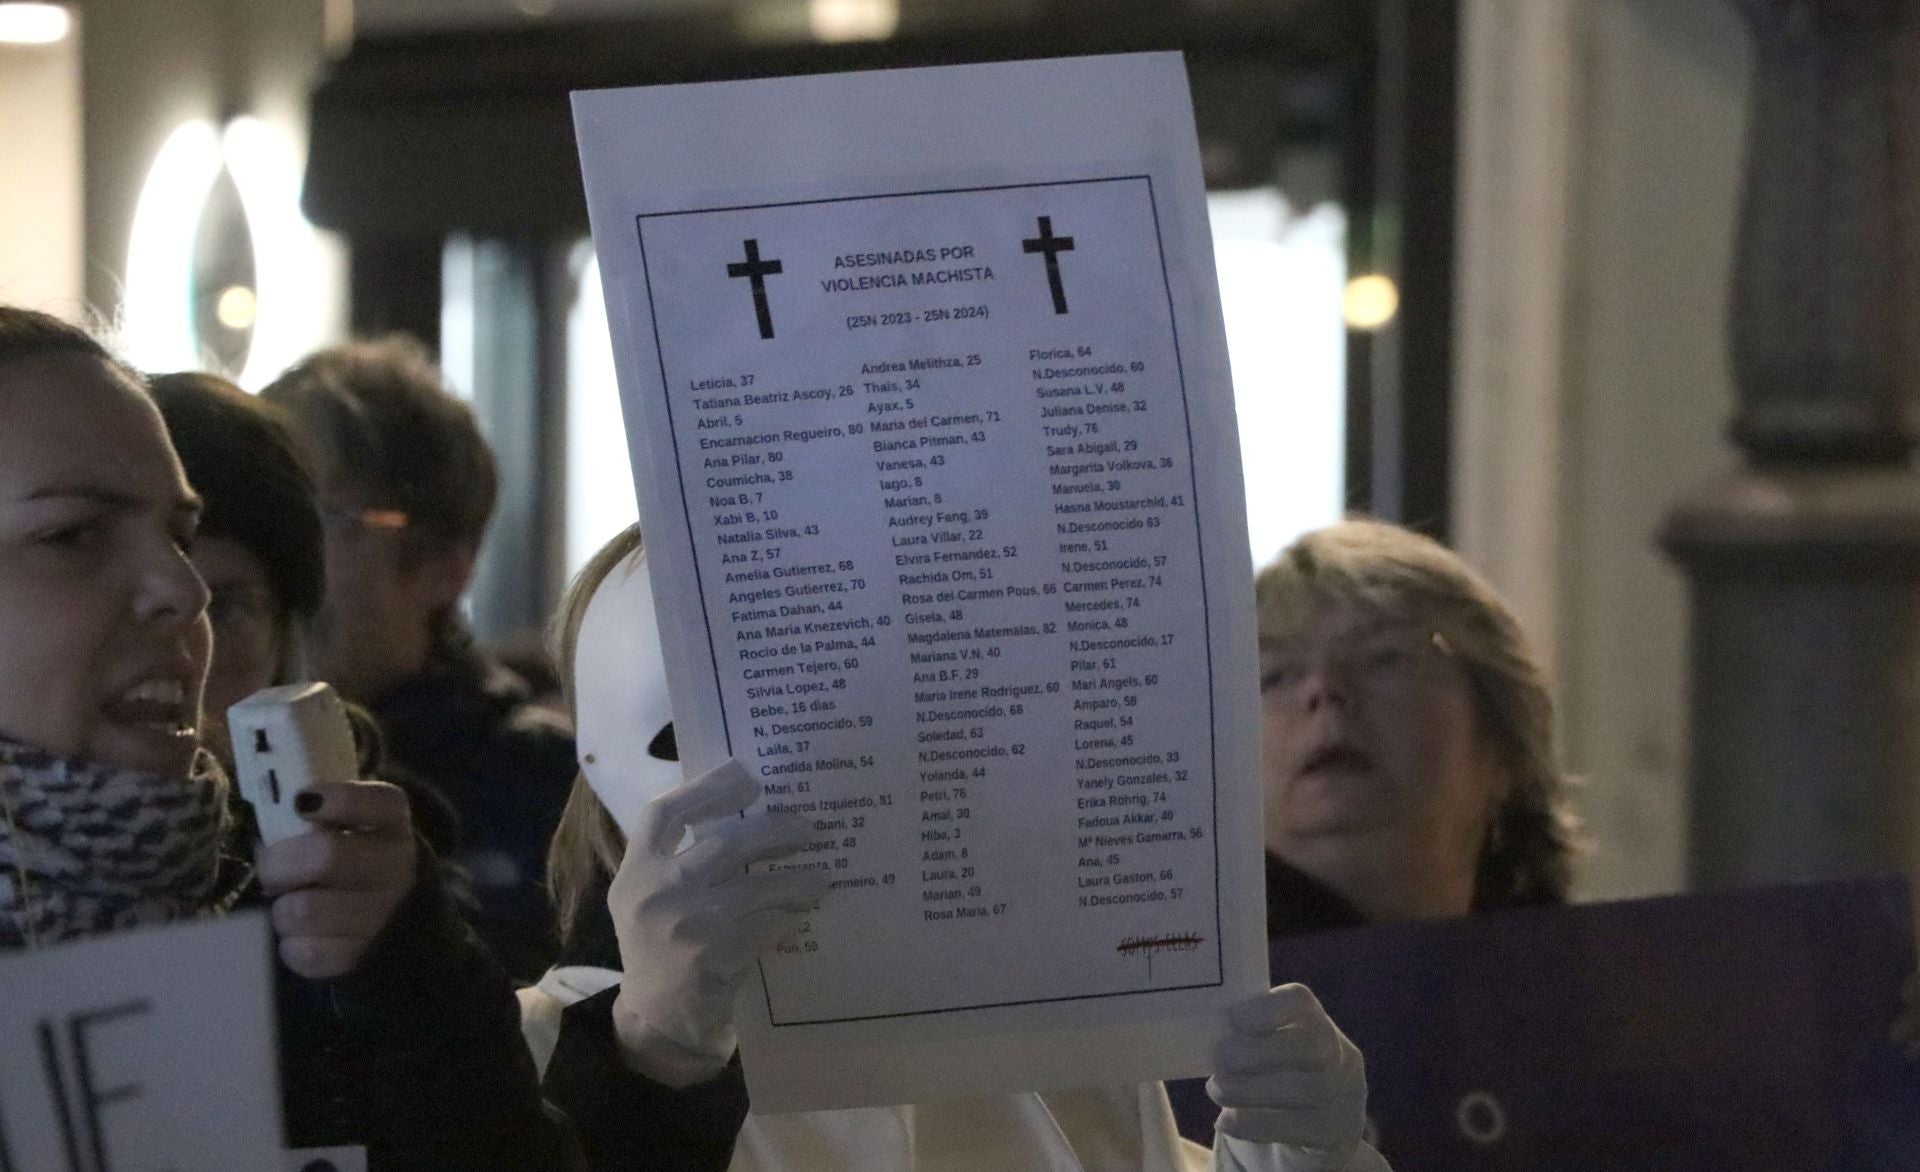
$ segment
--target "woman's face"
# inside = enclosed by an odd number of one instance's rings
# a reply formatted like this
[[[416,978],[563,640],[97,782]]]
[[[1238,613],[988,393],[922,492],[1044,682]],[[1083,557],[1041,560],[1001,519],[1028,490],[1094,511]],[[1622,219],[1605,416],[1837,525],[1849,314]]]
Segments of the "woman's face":
[[[1491,814],[1504,789],[1504,774],[1479,735],[1468,675],[1428,627],[1348,606],[1324,609],[1295,642],[1261,646],[1261,668],[1267,848],[1314,873],[1394,874],[1413,890],[1458,891],[1464,879],[1468,897]]]
[[[197,749],[200,702],[210,651],[206,589],[188,559],[199,511],[154,406],[104,365],[83,355],[58,355],[0,363],[0,665],[0,733],[57,753],[153,772],[185,775]]]
[[[279,683],[283,663],[282,610],[262,562],[245,545],[231,538],[202,535],[195,543],[191,560],[212,595],[208,610],[213,630],[213,655],[205,689],[206,743],[226,765],[233,762],[225,715],[230,707],[255,692]]]

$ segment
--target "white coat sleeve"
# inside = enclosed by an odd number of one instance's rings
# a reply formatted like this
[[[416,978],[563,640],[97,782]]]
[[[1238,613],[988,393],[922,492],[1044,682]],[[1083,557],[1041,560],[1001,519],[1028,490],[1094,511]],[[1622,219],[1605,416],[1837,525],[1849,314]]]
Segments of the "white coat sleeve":
[[[1327,1168],[1310,1154],[1286,1145],[1255,1143],[1216,1133],[1212,1165],[1213,1172],[1392,1172],[1386,1160],[1365,1142],[1360,1143],[1348,1160],[1337,1169]]]

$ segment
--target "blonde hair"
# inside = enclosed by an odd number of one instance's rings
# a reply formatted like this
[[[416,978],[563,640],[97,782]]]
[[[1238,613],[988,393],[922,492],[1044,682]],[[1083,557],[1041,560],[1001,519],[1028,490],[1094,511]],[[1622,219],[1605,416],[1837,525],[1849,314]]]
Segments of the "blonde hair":
[[[577,773],[549,848],[547,862],[547,886],[555,907],[563,940],[569,933],[585,899],[600,878],[617,871],[625,848],[625,837],[582,773]],[[549,632],[552,657],[559,670],[565,706],[570,720],[578,715],[574,678],[574,654],[579,628],[593,594],[618,565],[629,559],[638,559],[642,549],[639,528],[633,524],[600,549],[579,571],[563,598]]]
[[[1475,910],[1566,902],[1573,858],[1579,848],[1578,821],[1570,807],[1567,781],[1558,768],[1553,742],[1553,706],[1546,676],[1514,616],[1491,586],[1450,550],[1413,530],[1357,516],[1300,537],[1258,575],[1255,586],[1258,633],[1262,645],[1292,642],[1328,609],[1347,606],[1431,627],[1469,677],[1478,729],[1508,775],[1509,791],[1491,820],[1478,863],[1473,906]]]

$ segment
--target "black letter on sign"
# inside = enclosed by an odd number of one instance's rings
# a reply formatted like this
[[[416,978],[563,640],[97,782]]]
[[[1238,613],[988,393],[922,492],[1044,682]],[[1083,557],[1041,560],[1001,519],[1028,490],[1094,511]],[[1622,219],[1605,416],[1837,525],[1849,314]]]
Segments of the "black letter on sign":
[[[96,1172],[111,1172],[100,1109],[113,1103],[139,1098],[141,1087],[136,1083],[103,1089],[96,1083],[93,1059],[88,1047],[88,1033],[92,1027],[124,1017],[147,1014],[152,1007],[147,999],[138,999],[104,1009],[72,1015],[68,1020],[68,1042],[72,1050],[86,1112],[86,1119]],[[63,1100],[62,1111],[64,1121],[65,1107]]]
[[[67,1093],[65,1074],[59,1058],[52,1023],[42,1019],[37,1025],[39,1046],[48,1086],[57,1112],[70,1172],[84,1172]]]
[[[11,1151],[7,1138],[3,1105],[0,1105],[0,1172],[19,1172]]]

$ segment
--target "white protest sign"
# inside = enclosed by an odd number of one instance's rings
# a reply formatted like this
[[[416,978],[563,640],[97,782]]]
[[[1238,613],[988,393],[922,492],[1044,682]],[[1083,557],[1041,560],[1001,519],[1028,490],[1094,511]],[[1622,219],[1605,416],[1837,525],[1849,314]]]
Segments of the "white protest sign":
[[[761,778],[767,807],[811,817],[819,838],[796,865],[829,872],[835,887],[798,939],[763,960],[740,1008],[743,1057],[756,1111],[830,1108],[1200,1074],[1226,1005],[1265,988],[1254,626],[1237,434],[1190,99],[1178,54],[1140,54],[580,93],[574,109],[672,695],[677,746],[691,774],[737,755]]]
[[[279,1167],[284,1156],[271,997],[270,938],[264,915],[250,912],[218,920],[130,931],[0,958],[0,1172],[254,1172]]]

